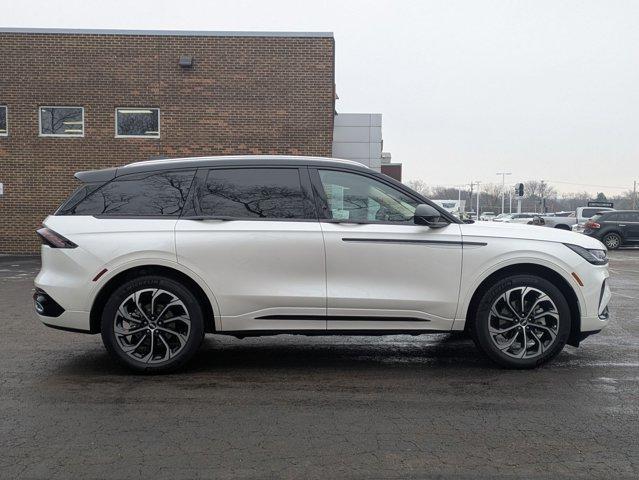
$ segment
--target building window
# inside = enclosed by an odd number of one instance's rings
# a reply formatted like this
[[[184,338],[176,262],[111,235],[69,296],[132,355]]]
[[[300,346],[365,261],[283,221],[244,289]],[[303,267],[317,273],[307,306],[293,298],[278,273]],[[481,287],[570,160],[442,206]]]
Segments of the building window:
[[[0,136],[7,136],[8,134],[8,121],[7,117],[8,113],[8,110],[6,106],[0,106]]]
[[[160,138],[160,110],[157,108],[116,108],[116,137],[127,137]]]
[[[40,108],[40,136],[80,137],[84,136],[84,111],[83,107],[72,107],[44,106]]]

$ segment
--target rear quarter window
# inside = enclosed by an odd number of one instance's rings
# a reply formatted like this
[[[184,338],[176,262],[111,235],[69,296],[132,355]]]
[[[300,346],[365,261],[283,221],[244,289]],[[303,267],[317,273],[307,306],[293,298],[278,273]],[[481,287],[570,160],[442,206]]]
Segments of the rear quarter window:
[[[82,200],[61,213],[67,215],[125,216],[176,216],[180,214],[185,202],[196,170],[166,172],[125,175],[117,178],[92,192]]]

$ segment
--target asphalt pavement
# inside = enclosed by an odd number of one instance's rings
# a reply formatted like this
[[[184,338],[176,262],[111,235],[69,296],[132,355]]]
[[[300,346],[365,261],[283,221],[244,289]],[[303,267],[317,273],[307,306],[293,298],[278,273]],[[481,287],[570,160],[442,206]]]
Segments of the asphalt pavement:
[[[639,478],[639,249],[611,252],[612,322],[607,330],[586,340],[580,348],[567,347],[552,363],[533,371],[501,370],[482,357],[469,340],[445,334],[383,337],[320,337],[284,336],[242,339],[208,335],[199,354],[184,372],[161,376],[133,375],[112,363],[97,336],[61,332],[41,326],[32,312],[32,280],[39,267],[37,258],[0,257],[0,477],[50,479],[87,478],[292,478],[319,479],[344,478]]]

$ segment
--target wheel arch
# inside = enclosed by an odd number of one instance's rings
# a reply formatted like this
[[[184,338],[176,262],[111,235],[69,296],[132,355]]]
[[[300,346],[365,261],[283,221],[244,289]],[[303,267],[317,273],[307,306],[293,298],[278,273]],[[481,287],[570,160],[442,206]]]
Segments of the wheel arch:
[[[161,275],[175,280],[181,283],[195,295],[202,307],[205,321],[204,329],[206,333],[212,333],[216,331],[215,322],[215,313],[212,302],[200,284],[186,273],[171,267],[165,265],[151,264],[133,266],[125,269],[112,276],[100,288],[98,292],[95,296],[90,311],[90,329],[91,333],[100,333],[101,315],[102,309],[110,295],[116,289],[124,282],[130,279],[145,275]]]
[[[561,274],[550,268],[542,265],[531,263],[525,263],[523,264],[512,264],[497,270],[484,279],[475,290],[469,303],[465,319],[465,329],[468,329],[474,321],[478,306],[482,296],[495,283],[503,278],[513,275],[529,274],[538,276],[551,282],[558,287],[568,302],[571,314],[571,329],[569,338],[567,344],[574,346],[579,346],[581,327],[581,311],[579,301],[576,293],[573,288]]]

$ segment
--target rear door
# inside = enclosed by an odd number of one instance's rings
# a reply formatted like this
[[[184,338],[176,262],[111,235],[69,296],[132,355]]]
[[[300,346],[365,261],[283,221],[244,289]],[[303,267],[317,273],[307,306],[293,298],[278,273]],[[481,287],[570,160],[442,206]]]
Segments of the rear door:
[[[413,223],[414,208],[421,202],[382,178],[360,172],[318,168],[310,170],[319,201],[318,207],[326,248],[327,294],[327,329],[332,330],[450,330],[457,308],[460,284],[462,253],[462,242],[460,226],[454,222],[443,228],[433,229]]]
[[[326,294],[324,248],[322,235],[315,211],[307,168],[289,167],[226,167],[202,169],[198,172],[187,209],[176,225],[176,241],[178,260],[203,278],[215,296],[219,306],[221,327],[224,331],[255,330],[297,330],[302,329],[325,330]]]
[[[619,227],[622,231],[623,236],[626,241],[635,242],[639,242],[639,212],[623,212],[619,214],[620,216]]]

